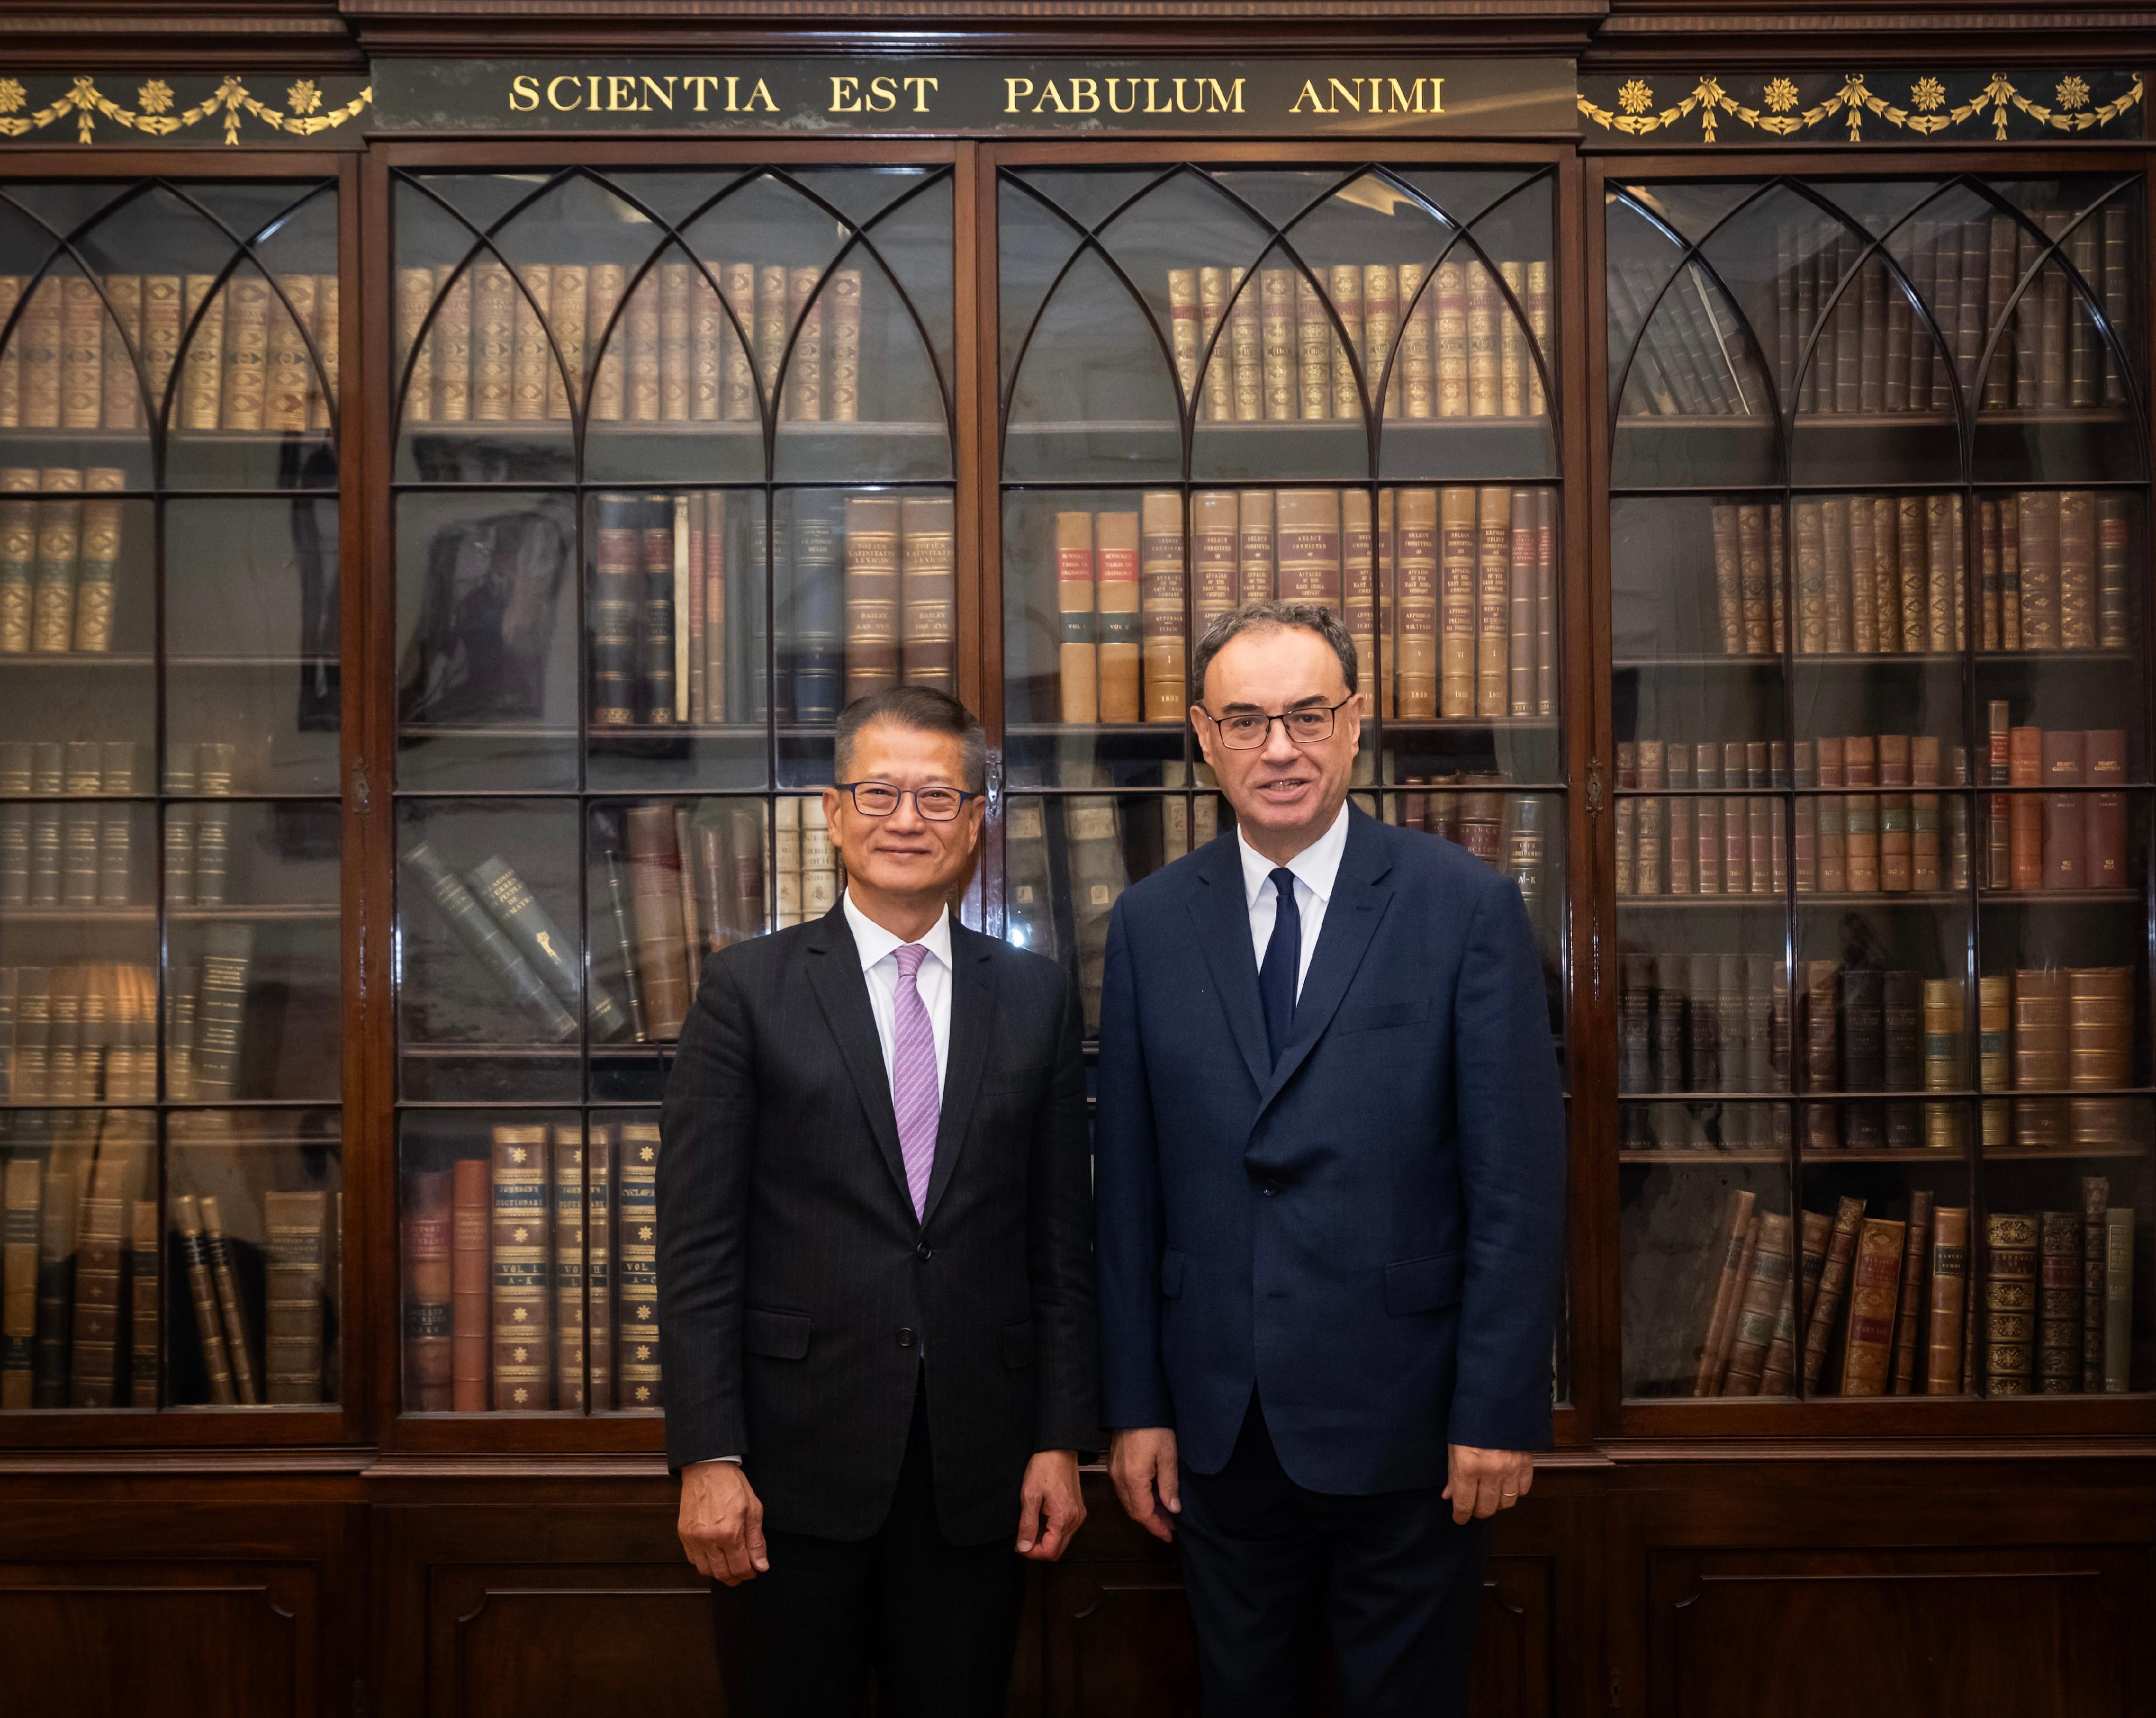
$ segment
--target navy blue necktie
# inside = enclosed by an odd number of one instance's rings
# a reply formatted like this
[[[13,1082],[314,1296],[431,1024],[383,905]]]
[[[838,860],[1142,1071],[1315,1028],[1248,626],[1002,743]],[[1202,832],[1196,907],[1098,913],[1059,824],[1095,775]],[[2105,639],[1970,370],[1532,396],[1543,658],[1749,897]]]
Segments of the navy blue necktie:
[[[1289,1039],[1296,1003],[1300,958],[1301,919],[1295,899],[1293,874],[1285,868],[1275,868],[1268,879],[1278,895],[1275,921],[1259,972],[1259,983],[1270,1050],[1276,1064]]]

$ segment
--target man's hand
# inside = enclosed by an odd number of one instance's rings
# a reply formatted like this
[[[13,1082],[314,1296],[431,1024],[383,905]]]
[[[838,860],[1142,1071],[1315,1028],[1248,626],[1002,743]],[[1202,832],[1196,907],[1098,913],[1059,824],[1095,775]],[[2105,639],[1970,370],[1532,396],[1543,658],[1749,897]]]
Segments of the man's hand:
[[[730,1586],[739,1585],[770,1568],[762,1531],[763,1507],[738,1463],[708,1459],[684,1469],[677,1532],[689,1559],[700,1572]]]
[[[1058,1561],[1086,1516],[1081,1490],[1077,1456],[1074,1450],[1039,1451],[1031,1457],[1024,1476],[1016,1548],[1020,1554],[1034,1561]]]
[[[1173,1541],[1173,1526],[1168,1517],[1180,1512],[1176,1433],[1171,1428],[1147,1428],[1118,1430],[1112,1436],[1109,1468],[1118,1495],[1129,1517],[1163,1541]]]
[[[1455,1523],[1464,1524],[1474,1517],[1486,1518],[1513,1505],[1532,1489],[1533,1464],[1531,1454],[1488,1449],[1471,1446],[1450,1445],[1449,1449],[1449,1481],[1441,1495],[1452,1504]]]

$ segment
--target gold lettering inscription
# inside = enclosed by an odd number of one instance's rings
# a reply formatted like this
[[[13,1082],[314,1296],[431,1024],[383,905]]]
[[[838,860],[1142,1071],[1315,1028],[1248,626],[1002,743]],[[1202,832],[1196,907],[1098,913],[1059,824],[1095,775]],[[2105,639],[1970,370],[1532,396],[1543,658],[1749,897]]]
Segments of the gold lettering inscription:
[[[833,74],[830,79],[831,98],[827,109],[829,112],[841,114],[860,112],[861,108],[858,95],[859,78]]]
[[[1019,102],[1034,93],[1034,85],[1031,79],[1021,77],[1006,76],[1004,80],[1006,86],[1006,100],[1005,114],[1014,114],[1020,111]]]
[[[1315,90],[1314,80],[1306,79],[1289,110],[1291,114],[1307,112],[1322,115],[1333,111],[1326,106]]]
[[[758,77],[744,105],[743,111],[758,111],[758,103],[762,104],[762,110],[775,113],[778,111],[778,105],[762,79]]]
[[[536,79],[529,75],[519,75],[512,79],[510,102],[511,111],[526,112],[536,110],[539,99]]]
[[[582,105],[583,79],[572,75],[561,75],[551,79],[547,86],[547,99],[550,105],[557,111],[573,111]],[[565,100],[561,93],[563,85],[569,85],[572,93],[570,98]]]
[[[927,96],[939,87],[940,79],[919,75],[911,75],[901,79],[901,83],[915,95],[914,112],[924,114],[930,112]]]
[[[674,105],[675,89],[677,74],[666,74],[663,82],[649,75],[643,76],[640,80],[644,90],[644,103],[639,110],[651,111],[651,104],[655,101],[671,111]]]

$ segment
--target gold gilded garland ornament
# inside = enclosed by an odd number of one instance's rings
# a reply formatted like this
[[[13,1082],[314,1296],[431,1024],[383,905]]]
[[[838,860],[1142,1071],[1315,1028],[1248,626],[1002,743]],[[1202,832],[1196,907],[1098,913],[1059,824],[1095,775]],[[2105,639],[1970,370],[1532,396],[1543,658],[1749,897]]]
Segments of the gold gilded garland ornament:
[[[2007,141],[2009,116],[2017,111],[2046,128],[2069,134],[2101,129],[2139,104],[2144,90],[2137,73],[2126,90],[2111,101],[2092,106],[2089,84],[2071,73],[2059,79],[2048,105],[2025,95],[2003,73],[1995,74],[1969,99],[1949,107],[1942,80],[1928,74],[1912,79],[1905,106],[1871,90],[1861,72],[1847,74],[1840,87],[1812,105],[1800,107],[1798,88],[1789,78],[1777,76],[1765,82],[1757,107],[1738,100],[1713,75],[1704,75],[1676,105],[1657,109],[1651,85],[1643,77],[1631,76],[1617,89],[1614,108],[1599,107],[1584,91],[1577,98],[1579,112],[1603,129],[1637,138],[1670,129],[1697,112],[1702,142],[1713,144],[1725,117],[1768,136],[1786,139],[1837,121],[1846,127],[1846,141],[1861,142],[1866,115],[1919,136],[1936,136],[1989,117],[1994,140]]]
[[[270,107],[250,92],[239,76],[226,76],[205,100],[174,112],[175,92],[162,78],[151,78],[136,89],[134,108],[124,107],[100,90],[91,75],[77,75],[69,88],[49,104],[28,112],[28,94],[18,78],[0,76],[0,136],[19,138],[40,131],[74,114],[79,145],[92,144],[96,119],[157,138],[183,132],[221,114],[226,145],[239,146],[244,119],[252,118],[271,131],[291,136],[311,136],[340,127],[362,113],[372,101],[371,85],[344,105],[324,110],[322,93],[313,79],[298,79],[285,90],[284,109]]]

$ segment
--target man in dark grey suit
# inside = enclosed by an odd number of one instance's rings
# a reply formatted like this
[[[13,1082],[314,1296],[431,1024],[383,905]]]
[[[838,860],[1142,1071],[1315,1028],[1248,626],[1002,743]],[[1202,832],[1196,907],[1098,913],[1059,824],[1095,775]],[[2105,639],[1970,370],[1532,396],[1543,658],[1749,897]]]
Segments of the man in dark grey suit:
[[[1083,1519],[1076,1457],[1098,1425],[1091,1204],[1079,997],[1058,966],[957,925],[947,905],[970,876],[984,820],[985,745],[978,722],[944,693],[906,686],[856,700],[840,716],[826,813],[850,880],[838,907],[819,920],[728,948],[707,961],[665,1095],[659,1176],[659,1279],[670,1466],[683,1476],[679,1534],[692,1563],[735,1593],[716,1593],[730,1710],[739,1718],[858,1718],[871,1669],[886,1718],[961,1718],[1002,1711],[1014,1633],[1018,1558],[1058,1558]]]

